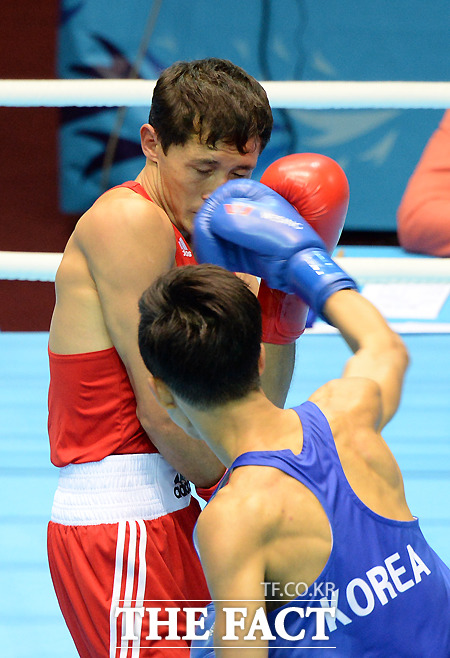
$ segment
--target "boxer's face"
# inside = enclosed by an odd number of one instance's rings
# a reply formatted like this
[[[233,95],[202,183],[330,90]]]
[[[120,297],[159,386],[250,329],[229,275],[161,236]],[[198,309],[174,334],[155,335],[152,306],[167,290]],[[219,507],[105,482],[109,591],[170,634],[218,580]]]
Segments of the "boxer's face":
[[[242,154],[233,146],[221,142],[214,148],[200,143],[197,138],[193,138],[183,146],[171,145],[165,155],[160,147],[158,153],[158,164],[159,186],[165,208],[175,225],[187,236],[191,235],[195,215],[209,195],[222,184],[230,180],[240,178],[250,178],[252,173],[256,166],[260,150],[259,140],[254,139],[247,142],[246,153]]]

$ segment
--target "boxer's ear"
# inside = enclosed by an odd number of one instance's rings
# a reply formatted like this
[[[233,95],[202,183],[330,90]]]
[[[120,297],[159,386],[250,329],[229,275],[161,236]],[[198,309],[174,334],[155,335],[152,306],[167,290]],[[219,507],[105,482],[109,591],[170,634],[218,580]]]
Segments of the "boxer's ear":
[[[153,377],[151,374],[148,379],[148,383],[151,390],[156,399],[161,406],[166,409],[172,409],[176,407],[176,403],[174,398],[170,390],[167,386],[161,379]]]
[[[258,361],[258,365],[259,375],[261,376],[265,370],[266,362],[266,350],[265,346],[262,342],[261,345],[261,350],[260,355]]]
[[[143,152],[147,159],[153,162],[158,162],[158,149],[161,148],[160,142],[157,134],[155,130],[152,125],[148,124],[144,124],[140,129],[141,143],[141,147]]]

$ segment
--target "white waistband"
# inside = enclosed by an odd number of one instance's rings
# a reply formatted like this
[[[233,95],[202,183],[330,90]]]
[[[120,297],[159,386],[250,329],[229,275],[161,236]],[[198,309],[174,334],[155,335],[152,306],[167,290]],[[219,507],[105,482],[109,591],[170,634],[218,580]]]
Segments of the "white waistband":
[[[190,484],[166,462],[160,454],[144,454],[112,455],[100,461],[81,464],[71,464],[60,469],[59,481],[52,508],[51,521],[65,525],[90,525],[116,522],[132,519],[154,519],[188,506],[190,502]]]

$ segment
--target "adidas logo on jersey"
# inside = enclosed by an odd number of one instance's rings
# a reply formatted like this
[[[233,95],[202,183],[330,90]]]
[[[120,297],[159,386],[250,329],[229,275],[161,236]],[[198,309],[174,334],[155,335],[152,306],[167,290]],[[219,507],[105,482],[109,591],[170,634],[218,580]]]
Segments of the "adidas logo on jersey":
[[[177,473],[174,479],[174,493],[175,497],[179,499],[179,498],[187,496],[191,493],[191,487],[190,483],[184,476],[179,473]]]
[[[178,240],[178,242],[179,246],[182,252],[184,257],[191,258],[193,257],[191,251],[186,243],[182,237],[181,236]]]

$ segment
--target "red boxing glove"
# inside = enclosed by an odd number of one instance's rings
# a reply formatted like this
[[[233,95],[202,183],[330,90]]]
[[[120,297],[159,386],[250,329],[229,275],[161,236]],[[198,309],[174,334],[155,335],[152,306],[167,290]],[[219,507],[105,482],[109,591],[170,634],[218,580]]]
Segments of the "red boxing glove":
[[[304,331],[309,307],[300,298],[293,294],[288,294],[281,291],[269,288],[263,279],[261,281],[258,294],[258,300],[260,304],[262,316],[262,342],[274,344],[289,344],[295,342]]]
[[[260,181],[284,197],[312,227],[324,241],[330,253],[335,249],[344,225],[349,201],[349,185],[344,171],[332,158],[318,154],[304,153],[289,155],[281,158],[269,166],[263,174]],[[309,307],[298,297],[269,289],[262,280],[258,297],[261,306],[263,322],[263,342],[275,344],[288,344],[294,342],[304,331]]]
[[[329,252],[333,251],[337,244],[343,228],[349,202],[349,186],[345,173],[337,162],[327,156],[316,154],[305,153],[288,155],[276,161],[266,169],[262,176],[261,182],[277,192],[293,205],[299,213],[319,235],[325,243]]]

